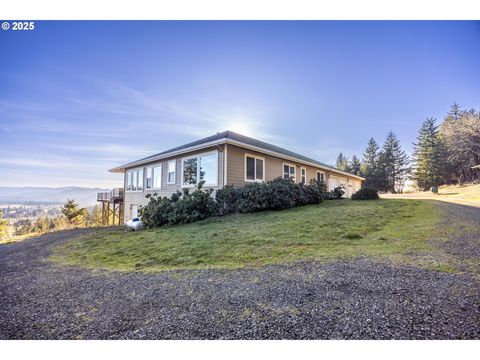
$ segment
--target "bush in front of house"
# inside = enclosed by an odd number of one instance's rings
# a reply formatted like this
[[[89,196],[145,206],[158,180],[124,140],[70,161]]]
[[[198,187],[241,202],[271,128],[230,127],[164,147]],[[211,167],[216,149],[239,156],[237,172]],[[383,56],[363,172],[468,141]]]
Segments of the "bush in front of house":
[[[323,201],[325,194],[325,184],[313,180],[309,185],[301,184],[297,184],[291,179],[277,178],[273,180],[265,183],[250,183],[242,187],[236,188],[230,186],[226,186],[216,192],[216,199],[219,215],[235,213],[246,213],[267,210],[280,210],[307,204],[317,204]]]
[[[237,213],[247,213],[268,210],[280,210],[308,204],[320,204],[327,195],[324,183],[312,180],[309,185],[297,184],[291,179],[278,178],[264,183],[250,183],[242,187],[236,188],[230,185],[216,191],[215,198],[212,197],[213,189],[202,189],[203,182],[192,192],[188,189],[184,189],[183,192],[178,191],[169,198],[165,197],[159,197],[155,194],[146,196],[149,200],[148,204],[141,209],[141,218],[146,228],[154,228],[169,225],[188,223],[204,219],[214,215],[223,215]]]
[[[213,189],[202,189],[203,183],[202,181],[192,193],[189,189],[183,189],[183,192],[178,191],[172,195],[172,209],[168,217],[169,219],[169,224],[180,224],[193,222],[201,220],[216,214],[217,210],[217,205],[212,195]]]
[[[156,194],[148,195],[149,201],[147,205],[141,209],[141,218],[143,223],[146,228],[154,228],[169,225],[188,223],[204,219],[211,216],[215,215],[217,211],[217,205],[212,196],[213,189],[202,189],[203,183],[202,181],[192,193],[189,189],[183,189],[183,192],[178,191],[169,198],[165,197],[157,197]]]
[[[327,194],[326,187],[324,182],[320,182],[312,178],[309,185],[301,184],[298,185],[300,190],[300,196],[297,202],[300,205],[312,204],[316,204],[320,203],[325,199]]]
[[[294,207],[300,203],[299,201],[302,195],[302,191],[299,186],[291,179],[277,178],[271,181],[270,181],[265,184],[267,197],[267,209],[277,210],[281,210],[290,208]]]
[[[217,190],[215,196],[215,200],[217,204],[217,209],[218,215],[224,215],[231,214],[237,212],[237,203],[240,192],[238,188],[233,187],[233,185],[226,185],[221,189]]]
[[[334,188],[333,192],[332,190],[333,199],[340,199],[345,193],[344,187],[342,186],[337,186],[339,187]]]
[[[146,196],[149,200],[148,204],[140,209],[141,220],[146,228],[152,228],[161,227],[170,223],[169,215],[173,209],[173,204],[172,200],[166,197],[157,197],[156,193],[152,195],[148,194]]]
[[[363,188],[355,192],[352,196],[352,200],[372,200],[379,199],[378,192],[377,190],[369,188]]]
[[[235,212],[245,213],[254,212],[265,210],[269,209],[270,198],[271,194],[268,187],[267,183],[249,183],[242,187],[237,189],[238,193],[237,198],[235,205]]]

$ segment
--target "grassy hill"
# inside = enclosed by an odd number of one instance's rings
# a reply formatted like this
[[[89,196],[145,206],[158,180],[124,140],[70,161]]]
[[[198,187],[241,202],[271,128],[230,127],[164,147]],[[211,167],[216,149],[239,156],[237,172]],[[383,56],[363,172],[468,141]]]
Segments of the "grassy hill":
[[[390,200],[364,201],[338,200],[281,211],[272,211],[249,214],[240,214],[209,219],[195,223],[133,233],[122,229],[105,231],[75,239],[56,248],[52,259],[64,264],[115,270],[136,270],[149,271],[179,269],[214,268],[236,268],[308,260],[325,260],[360,256],[379,257],[393,261],[410,262],[412,253],[428,253],[434,251],[427,241],[434,235],[441,218],[442,209],[432,201]],[[442,267],[436,263],[432,266]]]

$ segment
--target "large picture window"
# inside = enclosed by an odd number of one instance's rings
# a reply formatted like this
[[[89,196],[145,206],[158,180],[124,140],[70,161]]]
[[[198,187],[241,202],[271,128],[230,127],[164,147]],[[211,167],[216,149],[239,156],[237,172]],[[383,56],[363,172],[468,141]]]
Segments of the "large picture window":
[[[262,158],[249,155],[245,155],[245,181],[264,181],[264,159]]]
[[[217,170],[218,166],[218,157],[217,153],[213,153],[199,157],[200,163],[200,181],[205,181],[205,185],[217,185],[218,174]]]
[[[161,189],[162,179],[162,168],[161,166],[157,166],[153,168],[153,187],[156,189]]]
[[[218,186],[218,154],[216,153],[202,154],[194,157],[184,158],[182,161],[182,185],[188,187],[197,185],[200,181],[204,181],[205,186]]]
[[[295,166],[287,164],[284,164],[283,167],[283,178],[287,179],[289,178],[295,181],[296,175],[296,173]]]

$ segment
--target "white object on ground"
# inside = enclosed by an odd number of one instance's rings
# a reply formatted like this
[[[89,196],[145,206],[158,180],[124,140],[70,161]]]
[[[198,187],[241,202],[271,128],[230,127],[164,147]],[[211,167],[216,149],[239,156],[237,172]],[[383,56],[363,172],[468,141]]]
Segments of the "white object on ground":
[[[127,222],[126,227],[135,231],[141,230],[143,227],[143,223],[138,217],[132,219]]]

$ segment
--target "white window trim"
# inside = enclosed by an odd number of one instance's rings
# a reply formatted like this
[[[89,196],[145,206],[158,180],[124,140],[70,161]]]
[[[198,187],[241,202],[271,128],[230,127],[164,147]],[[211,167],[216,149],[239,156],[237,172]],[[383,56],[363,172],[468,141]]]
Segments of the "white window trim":
[[[217,157],[217,172],[216,181],[214,184],[210,184],[206,183],[202,186],[207,187],[217,187],[218,185],[219,166],[218,155],[218,151],[209,151],[211,152],[207,152],[194,155],[181,158],[181,185],[180,183],[181,188],[193,188],[197,186],[200,180],[200,157],[205,156],[211,155],[215,154]],[[194,158],[198,159],[197,160],[197,183],[195,184],[190,184],[188,185],[184,184],[184,161],[187,160],[192,159]]]
[[[305,180],[304,184],[307,185],[308,178],[307,175],[307,168],[302,166],[300,169],[301,169],[300,174],[300,179],[302,183],[302,170],[305,170]]]
[[[265,169],[265,158],[260,156],[249,153],[245,153],[244,156],[244,181],[253,183],[256,182],[265,182],[265,176],[266,178]],[[259,159],[263,161],[263,177],[260,181],[260,179],[256,179],[256,162],[255,160],[254,167],[254,175],[255,179],[247,179],[247,157],[250,157],[255,159]]]
[[[167,161],[167,184],[172,185],[172,184],[176,184],[176,178],[177,162],[175,158],[174,160]],[[173,162],[174,164],[174,180],[173,182],[169,182],[169,164]],[[182,159],[182,163],[183,165],[183,161]],[[183,172],[182,173],[183,175]]]
[[[133,193],[139,193],[144,192],[145,188],[145,174],[146,172],[144,167],[137,167],[139,168],[135,168],[127,170],[126,174],[127,178],[127,188],[126,192]],[[129,173],[134,172],[136,173],[137,180],[138,178],[138,172],[139,170],[143,170],[142,189],[140,190],[138,190],[138,181],[137,184],[137,189],[135,190],[128,190],[128,177]],[[133,188],[133,184],[132,182],[132,186]]]
[[[163,166],[161,162],[160,164],[154,165],[152,165],[152,188],[149,190],[160,190],[162,189],[163,181]],[[159,167],[160,169],[160,187],[155,187],[155,173],[154,169],[156,168]]]
[[[316,176],[315,180],[316,180],[318,179],[317,174],[323,174],[324,182],[326,185],[326,175],[324,171],[321,171],[317,170],[316,172]]]
[[[296,184],[296,168],[297,168],[295,164],[284,162],[282,164],[282,178],[284,178],[284,166],[287,165],[294,168],[294,179],[293,179]]]

